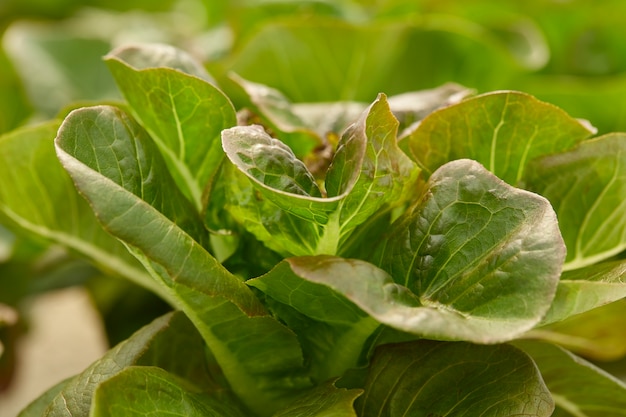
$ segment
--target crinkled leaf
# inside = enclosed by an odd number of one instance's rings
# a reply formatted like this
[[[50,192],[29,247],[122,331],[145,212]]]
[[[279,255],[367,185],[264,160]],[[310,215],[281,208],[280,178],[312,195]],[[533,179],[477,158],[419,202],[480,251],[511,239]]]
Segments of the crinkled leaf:
[[[44,411],[34,408],[25,409],[19,417],[42,416],[86,416],[89,412],[94,392],[99,384],[117,374],[125,368],[134,365],[144,365],[159,366],[184,378],[188,378],[206,389],[215,389],[219,387],[210,380],[210,375],[207,371],[202,340],[187,318],[181,313],[171,313],[157,319],[137,332],[132,336],[112,349],[104,356],[78,375],[64,383]],[[166,354],[178,349],[182,354],[174,355]],[[199,374],[198,369],[205,369]]]
[[[199,212],[203,206],[202,196],[205,188],[221,163],[223,156],[220,140],[220,131],[236,124],[235,111],[229,99],[213,85],[197,76],[195,71],[190,75],[173,68],[136,68],[131,66],[139,60],[139,65],[172,65],[176,68],[188,69],[193,62],[191,58],[183,59],[183,52],[166,48],[163,59],[155,59],[156,62],[143,62],[154,51],[150,48],[146,49],[118,49],[107,56],[107,63],[130,106],[132,112],[157,143],[167,162],[174,179],[183,192],[194,204]],[[131,63],[123,61],[127,58]]]
[[[626,356],[626,335],[623,330],[626,325],[626,299],[622,299],[568,318],[564,320],[534,329],[528,332],[524,337],[531,337],[553,342],[565,347],[570,350],[586,357],[602,361],[612,361]]]
[[[556,408],[553,417],[587,417],[626,416],[626,384],[586,361],[559,347],[548,343],[535,341],[519,341],[514,344],[529,354],[537,365],[546,384],[556,404]]]
[[[204,338],[233,388],[247,404],[254,408],[260,407],[268,413],[280,405],[280,396],[307,383],[293,374],[300,368],[302,359],[298,342],[291,332],[268,315],[264,308],[249,288],[220,265],[201,245],[207,235],[198,214],[176,187],[156,146],[138,124],[118,109],[103,106],[75,111],[64,122],[56,142],[58,156],[80,191],[88,200],[104,228],[123,242],[144,265],[155,279],[167,288],[179,307],[188,315]]]
[[[626,297],[626,261],[615,261],[597,264],[571,271],[565,271],[562,275],[558,285],[556,294],[549,311],[543,319],[541,324],[546,324],[559,321]]]
[[[329,198],[323,198],[313,176],[302,162],[283,144],[256,127],[237,127],[223,132],[223,146],[230,160],[251,179],[261,194],[284,211],[318,225],[322,228],[318,241],[313,241],[314,253],[336,253],[340,242],[351,230],[365,221],[386,203],[391,203],[400,198],[405,187],[413,181],[417,173],[416,168],[397,146],[396,137],[398,123],[389,110],[385,96],[381,95],[343,135],[326,177],[326,191]]]
[[[0,137],[0,213],[6,225],[26,231],[31,234],[65,246],[85,256],[98,265],[102,270],[121,275],[169,299],[166,294],[157,287],[142,267],[119,242],[103,231],[88,204],[79,196],[71,180],[56,157],[53,142],[60,122],[52,121],[38,126],[22,128]]]
[[[173,375],[162,369],[155,367],[142,367],[132,366],[124,369],[107,380],[100,383],[95,392],[93,404],[91,410],[90,417],[115,417],[155,415],[176,415],[194,417],[242,417],[248,415],[238,404],[228,398],[212,396],[187,381]]]
[[[291,417],[295,416],[302,417],[357,417],[353,404],[354,400],[361,394],[361,390],[349,390],[341,388],[337,388],[331,380],[316,387],[271,417]]]
[[[519,416],[549,417],[554,409],[554,403],[533,362],[526,354],[509,345],[482,346],[465,343],[422,341],[385,346],[378,348],[371,364],[363,396],[357,399],[357,410],[362,417],[387,415],[392,416],[406,415],[417,416],[447,416],[451,417],[480,416],[488,417]]]
[[[526,172],[528,162],[537,157],[564,151],[589,136],[591,132],[580,123],[555,106],[542,102],[527,94],[516,92],[497,92],[482,95],[431,113],[408,138],[413,158],[428,175],[448,161],[465,158],[476,160],[497,176],[509,184],[516,185]]]
[[[380,266],[390,274],[396,284],[412,294],[414,306],[397,306],[403,310],[404,320],[396,319],[404,327],[411,323],[430,337],[488,342],[508,339],[538,323],[547,311],[554,296],[565,252],[554,212],[547,200],[538,195],[512,187],[496,177],[475,161],[459,160],[444,165],[432,175],[428,182],[426,195],[413,210],[398,219],[380,245],[377,257]],[[429,314],[440,318],[425,320],[424,306]],[[379,286],[386,280],[381,277]]]
[[[586,266],[608,258],[626,249],[626,134],[614,133],[583,142],[575,149],[569,152],[545,157],[532,163],[525,179],[527,188],[539,193],[549,199],[557,212],[560,226],[568,251],[564,269],[574,269]]]
[[[304,197],[321,198],[321,193],[315,180],[302,161],[297,158],[291,149],[281,141],[270,137],[261,126],[256,125],[252,126],[231,128],[223,133],[224,142],[223,143],[224,149],[234,164],[251,178],[270,189],[280,191],[286,194],[292,194]],[[314,219],[314,215],[303,212],[300,217]]]

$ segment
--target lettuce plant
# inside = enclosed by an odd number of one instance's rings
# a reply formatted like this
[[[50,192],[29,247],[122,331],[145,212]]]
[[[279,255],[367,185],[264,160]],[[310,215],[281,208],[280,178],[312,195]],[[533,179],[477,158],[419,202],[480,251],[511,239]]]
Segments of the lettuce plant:
[[[585,353],[564,325],[604,306],[619,306],[626,293],[626,262],[620,256],[626,247],[626,135],[617,133],[592,138],[592,128],[556,107],[519,92],[506,91],[477,95],[458,85],[388,97],[381,93],[373,102],[291,103],[277,90],[234,76],[219,86],[204,68],[178,49],[145,45],[114,50],[105,60],[126,102],[75,109],[63,120],[15,131],[0,138],[0,211],[7,226],[67,247],[110,273],[120,275],[158,294],[175,308],[118,345],[82,373],[56,385],[26,408],[21,416],[124,416],[147,415],[225,416],[615,416],[626,415],[626,384],[572,352]]]

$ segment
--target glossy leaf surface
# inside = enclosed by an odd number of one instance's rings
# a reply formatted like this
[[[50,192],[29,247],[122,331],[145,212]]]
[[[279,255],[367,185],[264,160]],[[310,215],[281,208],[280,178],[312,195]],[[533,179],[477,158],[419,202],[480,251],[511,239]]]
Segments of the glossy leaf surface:
[[[540,196],[510,186],[494,176],[474,161],[460,160],[446,164],[433,174],[429,180],[425,196],[414,209],[397,220],[380,246],[377,258],[379,265],[388,272],[395,283],[414,295],[414,306],[422,306],[442,317],[446,317],[447,324],[437,324],[432,319],[420,321],[419,327],[426,326],[429,335],[445,339],[451,337],[480,342],[501,340],[512,337],[518,332],[531,327],[543,317],[553,299],[565,252],[554,212],[547,201]]]

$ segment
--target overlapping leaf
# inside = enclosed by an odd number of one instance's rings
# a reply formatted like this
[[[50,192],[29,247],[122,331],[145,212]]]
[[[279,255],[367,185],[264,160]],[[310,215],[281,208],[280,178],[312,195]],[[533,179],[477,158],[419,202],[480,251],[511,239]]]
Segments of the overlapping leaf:
[[[223,129],[236,125],[235,111],[229,99],[214,86],[200,76],[207,73],[200,66],[180,51],[162,47],[157,50],[166,58],[156,59],[153,47],[146,50],[142,48],[123,48],[113,52],[107,56],[107,63],[130,106],[132,112],[157,143],[167,162],[174,179],[183,192],[194,204],[199,212],[203,206],[202,196],[209,180],[215,173],[223,158],[220,141],[220,133]],[[190,74],[182,73],[179,68],[190,72]],[[174,68],[165,68],[165,64]]]
[[[329,323],[343,322],[359,333],[374,331],[375,327],[363,315],[363,311],[379,322],[400,330],[433,339],[450,340],[465,340],[483,343],[508,340],[538,324],[551,304],[559,277],[564,251],[555,216],[547,200],[537,195],[511,187],[489,173],[475,161],[461,160],[447,164],[431,176],[427,196],[412,212],[400,218],[384,238],[377,256],[383,269],[363,261],[326,256],[290,258],[266,275],[248,282],[279,302],[289,305],[312,319]]]
[[[565,269],[573,269],[580,268],[610,257],[626,249],[626,134],[614,133],[586,141],[572,151],[542,158],[532,163],[525,180],[528,188],[541,194],[550,200],[557,213],[561,230],[568,250]]]
[[[382,268],[388,272],[396,283],[414,295],[413,307],[403,306],[405,321],[399,323],[414,323],[416,330],[437,338],[456,338],[481,342],[507,339],[539,322],[548,309],[555,292],[565,252],[554,213],[548,201],[540,196],[507,185],[474,161],[460,160],[446,164],[431,176],[425,198],[409,213],[402,216],[394,225],[381,244],[377,259]],[[438,320],[422,318],[424,309]]]
[[[613,416],[617,417],[626,415],[626,385],[621,381],[582,359],[563,349],[549,343],[533,341],[519,341],[514,344],[529,354],[537,365],[546,384],[556,404],[556,408],[553,417],[596,417]]]
[[[554,403],[534,364],[526,354],[509,345],[479,346],[466,343],[423,341],[384,346],[378,349],[370,367],[363,396],[357,400],[357,410],[362,417],[387,415],[438,416],[461,417],[470,415],[495,417],[519,415],[537,417],[547,417],[552,415]]]
[[[239,127],[226,130],[222,133],[224,150],[238,169],[251,179],[256,188],[261,194],[284,212],[312,223],[322,231],[305,236],[311,239],[312,253],[337,253],[340,242],[350,231],[363,222],[385,204],[398,200],[404,189],[412,184],[418,171],[397,146],[396,137],[398,123],[389,110],[385,97],[381,95],[344,134],[326,176],[325,187],[327,198],[323,197],[313,176],[302,162],[298,160],[290,149],[277,140],[270,137],[258,127]],[[269,216],[265,213],[258,213],[257,224],[264,225],[268,218],[275,219],[275,215]],[[258,207],[248,210],[252,218]],[[289,254],[289,246],[284,248]],[[241,205],[245,207],[246,200]]]
[[[246,285],[223,268],[202,246],[206,238],[206,232],[198,214],[176,187],[156,146],[138,124],[118,109],[104,106],[74,111],[64,122],[56,142],[59,158],[81,192],[88,200],[105,229],[122,241],[144,265],[155,279],[167,289],[179,307],[185,311],[206,341],[233,388],[249,406],[270,412],[281,404],[281,394],[306,386],[307,381],[293,374],[300,369],[302,358],[298,343],[294,335],[266,313],[265,309]]]
[[[528,162],[536,157],[566,151],[591,134],[590,130],[555,106],[540,101],[527,94],[516,92],[497,92],[482,95],[432,113],[419,126],[408,138],[413,158],[428,175],[447,162],[455,159],[468,158],[478,161],[494,174],[511,185],[517,185],[526,171]]]

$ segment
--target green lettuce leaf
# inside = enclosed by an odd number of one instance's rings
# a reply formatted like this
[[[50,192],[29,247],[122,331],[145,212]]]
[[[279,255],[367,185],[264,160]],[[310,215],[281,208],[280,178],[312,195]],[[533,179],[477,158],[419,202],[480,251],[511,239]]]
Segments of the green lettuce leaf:
[[[539,159],[531,164],[525,179],[527,188],[548,198],[554,207],[559,219],[559,223],[568,251],[564,269],[569,270],[584,267],[618,254],[626,249],[626,174],[626,133],[613,133],[584,142],[571,151]]]
[[[559,347],[548,343],[528,340],[515,342],[515,345],[530,355],[537,365],[546,384],[556,404],[556,409],[552,417],[583,417],[626,416],[626,384],[586,361]]]
[[[112,417],[135,416],[150,414],[159,415],[177,415],[193,417],[241,417],[249,415],[238,405],[232,401],[222,396],[216,398],[185,380],[177,377],[158,367],[132,366],[124,369],[115,375],[99,384],[95,392],[90,417]]]
[[[363,396],[357,400],[357,412],[364,417],[387,415],[436,416],[460,417],[465,416],[488,416],[492,417],[520,415],[538,417],[547,417],[552,415],[554,403],[537,369],[531,359],[521,351],[509,345],[482,346],[465,343],[422,341],[382,346],[377,350],[370,366]]]
[[[56,140],[58,157],[80,191],[87,199],[105,229],[122,241],[143,264],[157,282],[169,292],[179,308],[185,311],[204,338],[232,387],[250,408],[264,410],[268,414],[281,405],[281,396],[307,386],[308,380],[297,375],[302,365],[302,356],[298,342],[293,333],[270,316],[250,289],[215,260],[204,248],[207,234],[199,215],[176,187],[155,144],[134,120],[116,108],[102,106],[74,111],[65,121]]]
[[[261,128],[252,126],[231,128],[222,133],[223,147],[229,159],[241,172],[247,176],[260,194],[284,212],[311,223],[314,227],[309,226],[310,233],[303,233],[303,237],[311,242],[312,251],[305,254],[337,254],[340,244],[354,228],[369,219],[375,212],[388,203],[396,203],[416,178],[418,170],[397,146],[396,138],[398,122],[391,112],[384,95],[380,96],[343,135],[326,176],[325,189],[320,190],[313,175],[286,145],[266,134]],[[269,221],[276,222],[277,209],[269,208],[270,215],[252,206],[247,212],[253,223],[262,226]],[[230,192],[236,204],[237,198],[243,208],[249,205],[255,193]],[[262,240],[267,240],[262,231],[248,229]],[[289,242],[284,244],[282,250],[290,253]],[[257,195],[253,205],[259,206]],[[292,216],[284,216],[287,222],[291,220]]]
[[[106,57],[106,61],[120,89],[129,103],[131,112],[149,133],[158,145],[178,186],[200,212],[204,206],[203,193],[209,181],[216,172],[223,158],[220,140],[220,132],[224,129],[236,125],[236,117],[234,109],[230,101],[220,90],[198,75],[202,76],[202,67],[181,51],[160,47],[155,53],[152,48],[126,48],[114,51]],[[190,74],[182,73],[180,69],[191,71]],[[161,55],[166,55],[163,59],[157,60]],[[169,64],[174,68],[163,68]]]
[[[428,175],[447,162],[453,160],[467,158],[478,161],[499,178],[512,185],[517,185],[526,172],[528,162],[536,157],[568,150],[592,133],[578,121],[570,117],[562,110],[550,104],[542,102],[527,94],[518,92],[494,92],[468,99],[459,103],[431,113],[408,138],[413,158]]]
[[[438,338],[447,338],[454,334],[462,339],[480,342],[503,340],[537,324],[547,311],[554,296],[565,252],[555,215],[548,201],[541,196],[509,186],[476,162],[467,160],[460,160],[445,164],[429,178],[426,195],[414,209],[398,219],[380,246],[377,256],[379,265],[388,272],[396,283],[412,293],[416,303],[449,318],[449,326],[438,326],[430,319],[419,325],[429,328],[428,334],[438,335]]]

